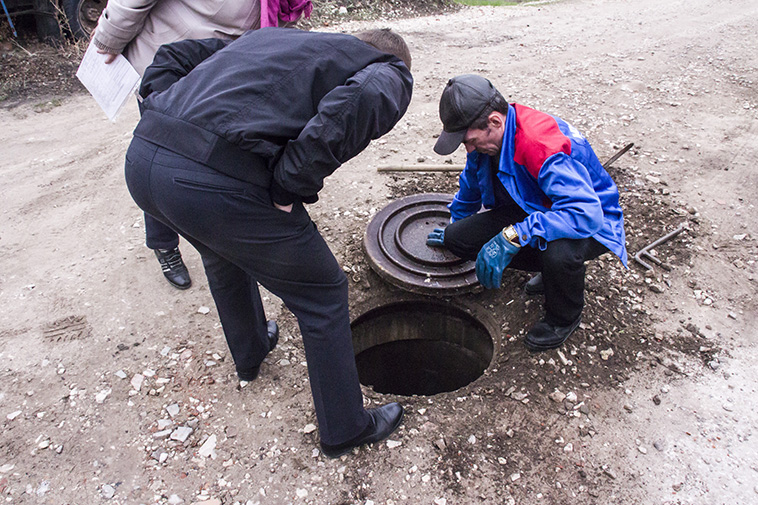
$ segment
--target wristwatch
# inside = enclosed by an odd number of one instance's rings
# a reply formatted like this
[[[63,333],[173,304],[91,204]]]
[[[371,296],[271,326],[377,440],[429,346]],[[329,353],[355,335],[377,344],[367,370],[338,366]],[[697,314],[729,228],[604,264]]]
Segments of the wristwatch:
[[[519,239],[518,233],[512,225],[507,227],[502,230],[502,234],[506,240],[515,245],[521,247]]]

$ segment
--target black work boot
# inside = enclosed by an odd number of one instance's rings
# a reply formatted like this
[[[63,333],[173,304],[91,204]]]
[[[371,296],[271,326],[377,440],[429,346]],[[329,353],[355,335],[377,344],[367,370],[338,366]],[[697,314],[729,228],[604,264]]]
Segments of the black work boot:
[[[544,285],[542,275],[542,273],[536,273],[525,285],[525,293],[528,295],[536,295],[544,293]]]
[[[178,247],[171,249],[158,249],[154,250],[156,256],[161,266],[164,275],[170,284],[178,289],[188,289],[191,285],[191,280],[186,266],[183,261]]]
[[[560,347],[579,325],[581,320],[581,315],[571,323],[565,326],[561,326],[553,325],[543,320],[535,324],[527,334],[525,340],[526,347],[531,351],[544,351]]]

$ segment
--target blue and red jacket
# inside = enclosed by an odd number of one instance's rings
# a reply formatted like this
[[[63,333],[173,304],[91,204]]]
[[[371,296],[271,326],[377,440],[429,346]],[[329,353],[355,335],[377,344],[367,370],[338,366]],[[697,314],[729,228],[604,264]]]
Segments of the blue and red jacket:
[[[598,159],[587,140],[572,126],[561,119],[514,103],[508,107],[497,175],[509,195],[529,215],[525,220],[514,225],[523,246],[529,245],[544,250],[550,241],[565,238],[569,239],[594,238],[619,257],[626,267],[627,263],[623,214],[619,204],[619,195],[617,187]],[[474,151],[467,156],[467,163],[460,177],[460,188],[449,206],[453,222],[474,214],[483,207],[490,209],[505,204],[494,189],[490,166],[490,156]]]

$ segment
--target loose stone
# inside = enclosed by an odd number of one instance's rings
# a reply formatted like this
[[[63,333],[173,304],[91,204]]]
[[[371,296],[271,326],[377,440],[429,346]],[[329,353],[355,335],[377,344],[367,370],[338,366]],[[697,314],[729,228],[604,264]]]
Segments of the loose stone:
[[[132,387],[135,391],[140,391],[141,388],[144,380],[144,378],[142,374],[135,374],[132,378],[130,382],[130,383]]]
[[[186,441],[192,432],[192,428],[187,427],[183,426],[178,428],[171,433],[170,438],[177,441],[182,442]]]
[[[554,391],[548,395],[551,400],[557,403],[561,403],[566,398],[566,394],[565,394],[558,390]]]
[[[203,457],[210,457],[215,460],[215,451],[217,440],[217,438],[215,434],[209,436],[207,440],[203,444],[199,450],[198,454]]]
[[[101,495],[106,499],[112,499],[115,494],[115,490],[112,486],[108,484],[104,484],[101,489]]]

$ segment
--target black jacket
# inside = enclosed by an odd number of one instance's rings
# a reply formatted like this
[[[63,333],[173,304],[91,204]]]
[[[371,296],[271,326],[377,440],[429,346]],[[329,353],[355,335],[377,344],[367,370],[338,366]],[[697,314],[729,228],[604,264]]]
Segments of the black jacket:
[[[314,197],[323,186],[323,180],[342,164],[362,151],[371,141],[390,131],[405,112],[411,99],[413,81],[409,70],[397,57],[382,52],[350,35],[300,31],[295,29],[266,28],[248,32],[232,42],[215,39],[187,40],[162,46],[145,72],[140,90],[142,116],[134,135],[191,158],[236,178],[272,187],[272,195],[277,203],[288,204],[296,197]]]

